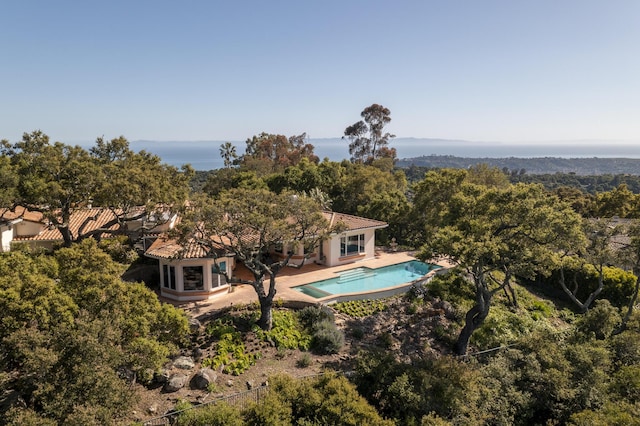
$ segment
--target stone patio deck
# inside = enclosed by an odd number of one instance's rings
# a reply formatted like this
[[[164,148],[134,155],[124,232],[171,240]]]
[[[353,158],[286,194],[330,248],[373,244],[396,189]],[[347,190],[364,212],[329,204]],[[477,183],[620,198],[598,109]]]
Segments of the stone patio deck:
[[[274,300],[295,301],[306,303],[319,303],[317,299],[297,291],[292,287],[335,277],[337,272],[360,267],[379,268],[385,266],[411,261],[417,259],[408,252],[381,252],[373,259],[361,261],[334,267],[330,267],[314,264],[308,264],[299,269],[291,267],[286,268],[276,277],[277,287],[277,292]],[[247,284],[233,286],[233,291],[223,293],[207,300],[177,304],[173,301],[163,300],[175,304],[183,309],[191,316],[198,316],[233,305],[248,304],[258,301],[256,293],[252,286]],[[241,278],[251,279],[251,274],[243,265],[239,265],[233,274]],[[450,266],[445,262],[436,262],[441,266]]]

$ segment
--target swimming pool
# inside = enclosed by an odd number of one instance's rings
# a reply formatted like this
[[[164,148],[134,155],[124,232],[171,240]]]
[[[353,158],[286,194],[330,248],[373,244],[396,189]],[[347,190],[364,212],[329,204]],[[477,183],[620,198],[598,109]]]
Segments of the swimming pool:
[[[361,267],[339,272],[337,277],[294,287],[298,291],[315,298],[322,298],[334,295],[370,292],[396,286],[405,283],[409,283],[423,276],[433,270],[441,267],[437,265],[429,264],[414,260],[394,265],[373,269],[366,267]]]

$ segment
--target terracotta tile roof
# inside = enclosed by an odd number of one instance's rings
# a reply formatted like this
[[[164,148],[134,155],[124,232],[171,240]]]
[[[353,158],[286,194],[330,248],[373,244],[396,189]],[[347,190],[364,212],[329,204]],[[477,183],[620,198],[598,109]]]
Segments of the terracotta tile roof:
[[[342,213],[324,211],[323,214],[329,222],[330,226],[333,226],[340,222],[344,223],[349,231],[374,228],[375,229],[385,228],[389,225],[385,222],[380,221]]]
[[[145,254],[150,257],[168,259],[179,257],[185,259],[190,259],[203,258],[208,256],[208,251],[193,240],[188,242],[182,253],[180,252],[183,248],[175,239],[171,239],[165,236],[160,236],[148,249]],[[345,224],[348,230],[375,229],[383,228],[389,225],[385,222],[379,221],[346,214],[326,211],[322,213],[331,226],[341,222]],[[244,235],[240,237],[246,242],[249,241],[256,236]],[[222,245],[218,246],[222,249]]]
[[[25,209],[24,207],[18,206],[13,210],[7,209],[9,208],[0,209],[0,220],[10,221],[18,219],[34,222],[41,222],[43,218],[43,214],[39,212],[33,212]]]
[[[195,239],[189,241],[185,247],[181,246],[176,239],[172,239],[164,235],[155,240],[147,250],[145,255],[149,257],[168,259],[179,257],[185,259],[195,259],[209,257],[209,249],[196,242]],[[214,243],[215,247],[220,250],[223,251],[223,246]]]
[[[76,237],[81,226],[87,220],[87,224],[83,229],[83,233],[91,232],[102,227],[116,217],[112,211],[99,208],[88,208],[74,211],[69,222],[69,228],[73,236]],[[28,236],[16,237],[15,240],[20,241],[61,241],[62,237],[58,229],[54,226],[46,226],[40,233],[34,236]],[[111,230],[119,229],[117,224],[107,228]],[[103,236],[111,235],[107,233]]]

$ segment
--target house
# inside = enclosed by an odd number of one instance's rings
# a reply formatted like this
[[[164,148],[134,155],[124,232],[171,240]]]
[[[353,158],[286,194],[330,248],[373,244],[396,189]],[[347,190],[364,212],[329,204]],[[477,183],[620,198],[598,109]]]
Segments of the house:
[[[40,249],[51,250],[54,246],[63,243],[63,238],[57,227],[48,221],[41,212],[30,211],[22,207],[17,207],[13,209],[0,209],[0,252],[10,251],[13,244],[23,243],[33,249]],[[81,233],[86,234],[96,230],[114,231],[119,228],[119,224],[109,224],[117,218],[115,213],[109,209],[92,207],[74,210],[71,215],[69,222],[69,230],[74,237]],[[146,231],[139,233],[140,240],[144,245],[148,237],[156,238],[161,232],[165,232],[173,226],[176,220],[176,215],[174,214],[170,217],[163,217],[160,222],[152,216],[143,219],[126,222],[128,231]],[[112,236],[110,232],[105,232],[101,237],[106,238]]]
[[[184,247],[166,236],[161,236],[150,246],[144,255],[159,261],[161,296],[178,301],[189,301],[202,300],[230,291],[230,286],[221,272],[221,269],[231,278],[236,267],[236,260],[231,253],[218,252],[216,258],[208,253],[204,248],[194,242],[190,242]],[[291,260],[296,264],[312,262],[330,267],[370,259],[375,256],[375,230],[387,227],[388,223],[341,213],[324,211],[323,213],[331,227],[341,222],[343,230],[340,234],[333,234],[318,246],[313,253],[305,255],[302,246],[296,248]],[[273,248],[269,255],[276,257],[283,256],[290,248],[284,243]]]

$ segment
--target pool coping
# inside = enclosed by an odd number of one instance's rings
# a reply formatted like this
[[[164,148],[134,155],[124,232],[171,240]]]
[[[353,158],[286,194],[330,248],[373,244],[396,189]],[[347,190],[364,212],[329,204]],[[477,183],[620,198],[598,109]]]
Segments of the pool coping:
[[[312,298],[317,302],[325,305],[353,300],[372,299],[377,299],[384,298],[407,292],[418,283],[426,283],[439,272],[442,272],[444,266],[434,262],[428,265],[434,265],[435,269],[430,269],[426,274],[407,282],[381,288],[358,292],[354,292],[333,294],[312,286],[314,283],[323,282],[328,280],[335,279],[335,277],[318,280],[289,287],[304,295]],[[419,260],[414,258],[413,259],[387,265],[371,268],[370,266],[358,265],[351,268],[333,272],[339,274],[360,268],[366,268],[375,271],[379,269]],[[297,289],[309,285],[315,291],[327,294],[323,297],[314,297]]]
[[[336,302],[338,298],[328,297],[323,302],[292,288],[296,286],[334,277],[335,273],[364,266],[374,269],[418,259],[410,252],[403,251],[393,252],[377,252],[376,257],[334,267],[328,267],[314,264],[306,265],[300,269],[286,268],[277,278],[277,291],[274,302],[280,301],[288,304],[294,304],[299,307],[320,304],[330,304]],[[257,294],[251,285],[243,284],[232,287],[229,291],[218,294],[208,299],[199,301],[178,302],[161,298],[162,301],[178,306],[184,310],[188,315],[196,317],[233,306],[250,304],[258,301]],[[370,292],[354,293],[347,295],[340,295],[340,298],[350,297],[354,300],[359,299],[388,297],[409,290],[413,282],[378,290],[374,293]],[[441,266],[441,268],[429,272],[444,272],[453,266],[445,259],[435,259],[427,262]]]

